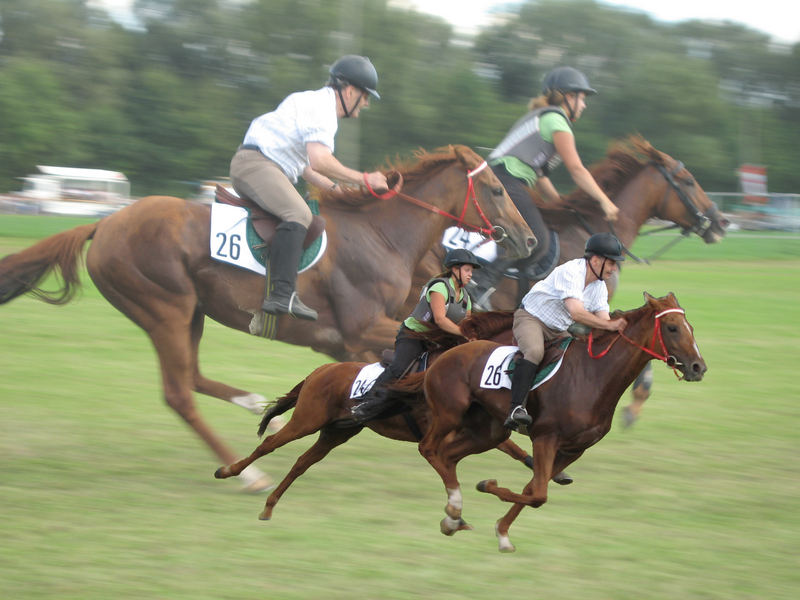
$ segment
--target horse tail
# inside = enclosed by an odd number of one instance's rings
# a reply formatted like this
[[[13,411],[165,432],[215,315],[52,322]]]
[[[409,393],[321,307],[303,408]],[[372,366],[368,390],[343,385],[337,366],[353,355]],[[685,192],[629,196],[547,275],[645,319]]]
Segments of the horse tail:
[[[282,414],[295,406],[301,390],[305,382],[305,379],[293,387],[292,390],[279,398],[265,411],[258,429],[258,436],[260,437],[264,434],[271,419]]]
[[[0,304],[4,304],[25,293],[31,293],[39,299],[50,304],[62,305],[70,301],[80,285],[79,272],[85,261],[82,251],[85,243],[94,237],[98,223],[84,225],[51,236],[26,249],[0,259]],[[39,285],[51,273],[60,274],[59,290],[43,290]]]

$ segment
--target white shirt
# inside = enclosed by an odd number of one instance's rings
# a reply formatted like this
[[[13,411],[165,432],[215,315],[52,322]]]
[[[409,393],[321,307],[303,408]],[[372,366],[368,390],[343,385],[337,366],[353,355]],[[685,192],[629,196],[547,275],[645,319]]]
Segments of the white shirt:
[[[264,155],[279,165],[288,178],[294,183],[310,163],[305,145],[312,142],[322,143],[333,152],[335,135],[338,128],[335,91],[330,86],[318,90],[297,92],[286,97],[274,111],[261,115],[252,121],[244,137],[243,144],[256,145]]]
[[[597,279],[585,286],[587,259],[579,258],[567,262],[555,268],[547,278],[536,283],[522,299],[521,306],[549,327],[558,331],[564,331],[574,322],[563,301],[568,298],[575,298],[583,302],[584,307],[588,312],[609,311],[608,292],[605,282]]]

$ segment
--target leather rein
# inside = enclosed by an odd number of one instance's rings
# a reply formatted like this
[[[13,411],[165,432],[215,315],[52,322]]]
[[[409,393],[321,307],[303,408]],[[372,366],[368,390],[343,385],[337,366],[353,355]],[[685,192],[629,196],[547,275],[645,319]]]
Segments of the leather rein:
[[[396,185],[385,193],[379,194],[367,183],[366,172],[364,176],[364,184],[366,188],[373,197],[383,200],[397,197],[454,221],[457,227],[470,231],[477,232],[498,242],[509,236],[502,226],[493,226],[480,206],[474,187],[474,177],[486,168],[488,164],[484,161],[474,169],[467,171],[468,184],[465,198],[460,216],[453,215],[429,203],[399,191],[402,186],[402,176],[398,173],[399,179]],[[464,219],[471,200],[475,207],[485,226],[481,227],[467,224]]]
[[[593,336],[593,330],[589,332],[588,343],[588,353],[591,358],[596,359],[604,357],[610,350],[615,343],[621,338],[654,358],[666,363],[673,371],[678,379],[683,378],[678,373],[676,367],[681,365],[677,358],[669,354],[666,348],[661,330],[661,323],[659,319],[664,315],[672,313],[685,314],[684,310],[680,308],[672,308],[661,311],[654,316],[655,323],[652,337],[649,348],[640,344],[627,336],[621,330],[617,335],[603,351],[596,355],[592,352]],[[660,350],[661,354],[657,353],[657,341],[660,346]]]

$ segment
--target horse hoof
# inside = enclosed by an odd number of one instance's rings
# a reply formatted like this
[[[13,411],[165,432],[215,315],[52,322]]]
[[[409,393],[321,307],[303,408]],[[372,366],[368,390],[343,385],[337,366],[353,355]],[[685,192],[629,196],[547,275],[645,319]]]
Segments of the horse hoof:
[[[624,430],[630,427],[637,421],[637,416],[633,412],[629,406],[626,406],[623,410],[623,418]]]
[[[219,467],[214,473],[214,477],[218,479],[224,479],[228,477],[229,476],[225,474],[225,471],[226,467]]]
[[[459,526],[457,530],[460,531],[469,531],[474,530],[473,526],[472,526],[466,522],[462,519],[459,519]]]
[[[488,485],[496,485],[497,481],[493,479],[485,480],[478,483],[476,487],[478,491],[486,493]]]
[[[504,544],[499,544],[499,552],[504,553],[511,553],[515,552],[516,548],[515,549],[514,545],[509,542],[510,543]]]
[[[271,511],[264,510],[261,514],[260,512],[258,519],[262,521],[267,521],[271,520]]]
[[[573,478],[566,473],[562,471],[562,472],[555,475],[552,479],[554,482],[560,485],[568,485],[573,483]]]

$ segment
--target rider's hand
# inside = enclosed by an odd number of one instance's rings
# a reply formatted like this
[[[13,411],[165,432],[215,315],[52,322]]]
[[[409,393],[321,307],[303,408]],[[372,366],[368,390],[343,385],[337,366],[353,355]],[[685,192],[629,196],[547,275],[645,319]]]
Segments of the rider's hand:
[[[613,319],[608,322],[607,330],[612,331],[617,331],[622,332],[627,327],[627,323],[626,319],[622,318]]]
[[[602,208],[605,214],[606,221],[616,221],[618,217],[619,213],[619,208],[609,200],[603,203],[602,204]]]
[[[377,193],[383,193],[388,191],[389,187],[386,176],[381,171],[375,171],[377,172],[365,173],[364,177],[367,184]]]

